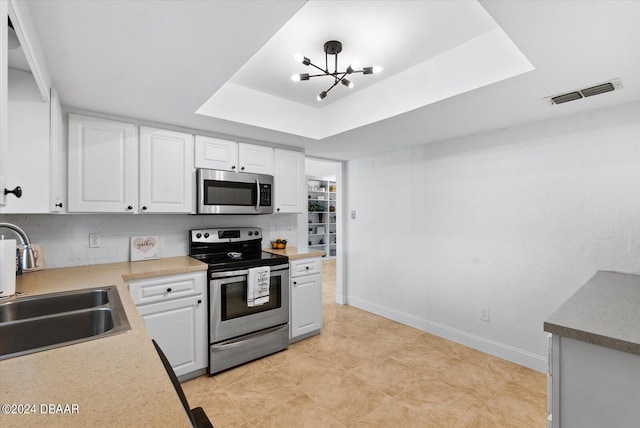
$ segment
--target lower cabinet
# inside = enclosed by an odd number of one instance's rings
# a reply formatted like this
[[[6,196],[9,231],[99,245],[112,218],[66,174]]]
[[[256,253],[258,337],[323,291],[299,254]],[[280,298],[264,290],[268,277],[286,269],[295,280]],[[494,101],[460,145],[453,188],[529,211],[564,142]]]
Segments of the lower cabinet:
[[[291,297],[290,312],[290,343],[294,342],[319,333],[322,327],[323,320],[322,315],[322,263],[321,258],[307,258],[295,260],[290,262],[290,293]]]
[[[147,330],[153,339],[159,344],[177,375],[183,380],[196,375],[202,374],[207,365],[207,330],[206,275],[206,271],[130,281],[128,284],[130,292]]]

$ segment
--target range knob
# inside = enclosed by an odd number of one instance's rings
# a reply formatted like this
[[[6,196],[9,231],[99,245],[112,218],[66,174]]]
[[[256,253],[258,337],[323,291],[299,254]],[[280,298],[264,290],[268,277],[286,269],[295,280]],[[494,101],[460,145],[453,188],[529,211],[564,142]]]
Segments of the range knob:
[[[204,238],[207,238],[211,235],[209,233],[205,233],[204,236]]]
[[[248,236],[252,236],[253,234],[252,230],[251,232],[250,230],[248,233]]]
[[[196,238],[201,238],[202,236],[202,234],[201,233],[197,233],[196,236]]]
[[[257,230],[253,233],[257,236],[259,235],[259,231]]]

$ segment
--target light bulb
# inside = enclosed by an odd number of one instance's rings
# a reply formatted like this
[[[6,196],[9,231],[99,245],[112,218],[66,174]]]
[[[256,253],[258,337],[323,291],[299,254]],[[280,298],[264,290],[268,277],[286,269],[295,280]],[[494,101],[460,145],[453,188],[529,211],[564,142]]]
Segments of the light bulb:
[[[360,61],[356,60],[349,64],[353,71],[357,71],[359,70],[361,65],[360,66]]]
[[[383,71],[383,68],[380,66],[374,66],[372,69],[373,73],[375,74],[379,73]]]
[[[300,81],[301,79],[299,74],[295,74],[291,76],[291,80],[295,82]]]
[[[299,63],[302,63],[304,59],[304,56],[298,53],[297,53],[293,55],[295,61]]]

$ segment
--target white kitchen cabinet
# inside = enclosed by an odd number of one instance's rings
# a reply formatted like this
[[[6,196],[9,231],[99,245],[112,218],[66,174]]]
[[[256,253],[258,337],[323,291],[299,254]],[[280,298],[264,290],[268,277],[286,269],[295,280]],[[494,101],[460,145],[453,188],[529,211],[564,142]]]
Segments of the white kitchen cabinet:
[[[201,168],[260,174],[274,175],[274,149],[270,147],[262,146],[246,143],[242,143],[210,137],[200,136],[195,136],[195,164],[196,168]]]
[[[238,143],[234,141],[224,140],[211,137],[195,136],[195,167],[208,169],[234,171],[238,171]]]
[[[290,343],[300,340],[319,333],[322,327],[323,322],[322,315],[322,265],[321,258],[315,257],[295,260],[290,262],[290,292],[291,296],[290,311]]]
[[[254,145],[240,142],[238,148],[239,172],[265,174],[270,175],[274,175],[274,149],[270,147]]]
[[[65,212],[66,208],[65,197],[65,174],[66,170],[64,161],[65,157],[65,153],[63,137],[63,118],[61,106],[57,93],[54,88],[51,88],[50,105],[50,168],[49,211],[58,213]]]
[[[275,158],[275,172],[274,176],[275,190],[275,212],[280,213],[301,213],[305,211],[306,198],[305,177],[305,158],[304,153],[295,151],[280,149],[276,148],[274,152]]]
[[[7,154],[8,132],[7,98],[8,86],[8,29],[8,23],[6,18],[8,15],[8,4],[4,1],[0,1],[0,207],[4,207],[6,195],[4,194],[5,184],[4,178],[5,174],[5,167]]]
[[[22,192],[21,198],[14,195],[7,195],[5,205],[0,212],[5,213],[50,213],[50,182],[52,171],[50,159],[51,151],[50,126],[50,103],[43,100],[32,74],[27,71],[10,68],[8,72],[8,142],[5,153],[7,162],[4,163],[4,187],[10,190],[20,187]]]
[[[194,157],[194,144],[193,135],[189,134],[142,126],[140,130],[139,175],[139,212],[186,213],[194,212],[194,188],[195,180]]]
[[[207,366],[207,309],[205,288],[206,284],[206,271],[192,273],[180,274],[139,280],[129,281],[128,286],[134,302],[150,335],[158,344],[166,355],[176,374],[183,380],[205,373]]]
[[[70,212],[133,212],[137,206],[138,188],[138,144],[135,124],[74,114],[69,114],[68,127],[68,203]]]

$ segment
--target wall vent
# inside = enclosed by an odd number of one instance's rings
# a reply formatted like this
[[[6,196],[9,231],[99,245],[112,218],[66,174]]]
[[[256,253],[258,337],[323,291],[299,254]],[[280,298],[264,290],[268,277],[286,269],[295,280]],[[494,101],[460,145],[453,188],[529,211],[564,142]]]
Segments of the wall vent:
[[[576,100],[617,90],[622,88],[622,84],[621,79],[617,78],[604,83],[599,84],[586,88],[552,96],[545,97],[544,100],[550,104],[554,105]]]

